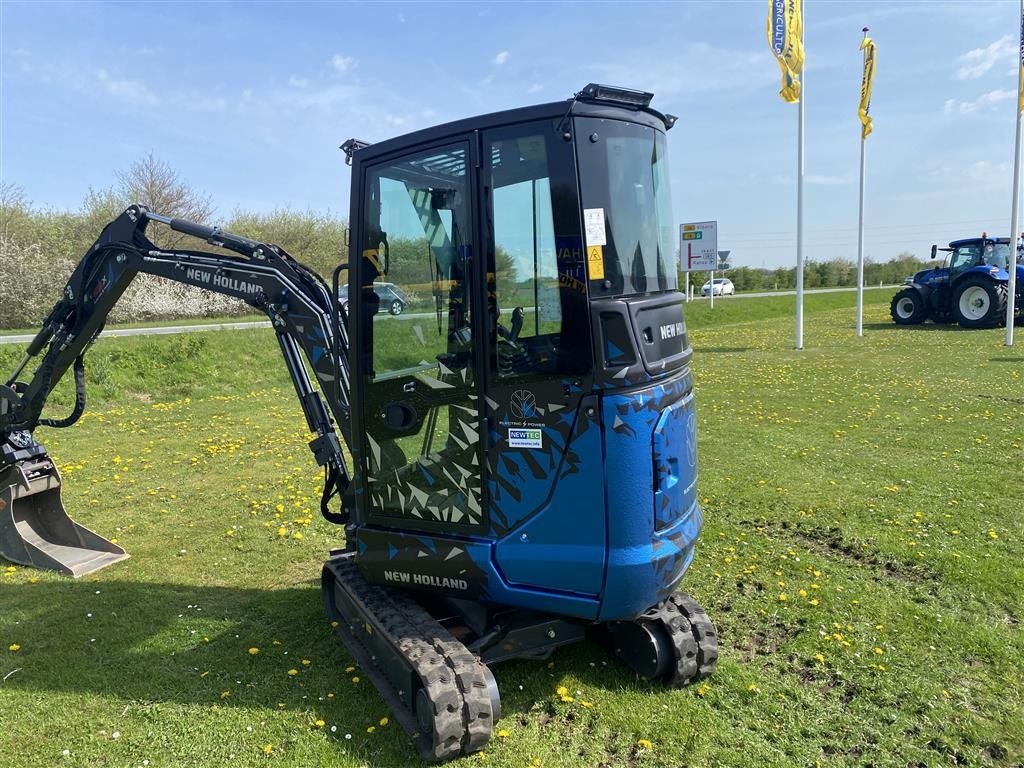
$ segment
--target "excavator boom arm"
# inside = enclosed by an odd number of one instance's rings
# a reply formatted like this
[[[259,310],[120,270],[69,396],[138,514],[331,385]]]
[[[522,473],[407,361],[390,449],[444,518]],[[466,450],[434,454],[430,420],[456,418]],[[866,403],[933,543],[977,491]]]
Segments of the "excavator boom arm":
[[[151,274],[240,299],[269,316],[310,431],[317,437],[309,444],[318,463],[326,467],[327,479],[322,510],[331,521],[341,523],[348,517],[327,510],[327,498],[348,489],[350,478],[334,423],[347,444],[350,440],[348,342],[343,308],[321,278],[279,248],[193,222],[161,216],[135,204],[107,225],[73,272],[59,301],[50,312],[14,374],[0,390],[0,471],[26,455],[26,439],[38,425],[70,426],[84,410],[84,353],[100,333],[111,309],[138,273]],[[198,250],[160,249],[146,235],[147,226],[154,221],[234,253],[222,254]],[[69,368],[75,367],[76,405],[71,417],[58,421],[41,418],[47,398]],[[32,359],[43,355],[28,381],[18,381]],[[320,390],[312,383],[302,356],[307,360]]]

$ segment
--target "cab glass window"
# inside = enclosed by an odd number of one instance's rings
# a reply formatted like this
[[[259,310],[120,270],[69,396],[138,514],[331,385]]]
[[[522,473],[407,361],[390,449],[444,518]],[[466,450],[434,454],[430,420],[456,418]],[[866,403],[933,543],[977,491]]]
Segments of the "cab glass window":
[[[571,143],[564,140],[547,121],[491,131],[485,135],[485,184],[488,249],[489,293],[493,366],[501,378],[556,373],[582,373],[589,369],[589,328],[584,265]]]

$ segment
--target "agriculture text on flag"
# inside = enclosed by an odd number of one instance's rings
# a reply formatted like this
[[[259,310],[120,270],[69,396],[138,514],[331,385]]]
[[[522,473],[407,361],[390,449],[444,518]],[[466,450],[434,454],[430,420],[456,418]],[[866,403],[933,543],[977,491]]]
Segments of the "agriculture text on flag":
[[[858,113],[862,126],[862,139],[866,139],[872,131],[872,119],[869,113],[875,68],[876,46],[871,38],[864,36],[860,47],[864,52],[864,65]]]
[[[769,11],[767,25],[767,36],[770,48],[777,59],[782,73],[782,87],[779,95],[786,101],[791,103],[800,101],[800,81],[804,60],[801,0],[769,0]]]

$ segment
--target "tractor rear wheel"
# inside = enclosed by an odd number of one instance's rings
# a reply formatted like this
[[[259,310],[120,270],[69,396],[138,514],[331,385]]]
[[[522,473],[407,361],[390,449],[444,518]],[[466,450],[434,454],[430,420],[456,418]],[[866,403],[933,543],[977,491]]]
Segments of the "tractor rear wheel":
[[[966,328],[980,328],[998,325],[1006,313],[1007,289],[1005,285],[997,283],[985,277],[971,277],[964,280],[955,290],[953,302],[953,311],[960,326]]]
[[[928,310],[923,297],[916,289],[908,287],[897,293],[891,301],[890,313],[895,323],[902,325],[916,325],[924,322],[928,316]]]

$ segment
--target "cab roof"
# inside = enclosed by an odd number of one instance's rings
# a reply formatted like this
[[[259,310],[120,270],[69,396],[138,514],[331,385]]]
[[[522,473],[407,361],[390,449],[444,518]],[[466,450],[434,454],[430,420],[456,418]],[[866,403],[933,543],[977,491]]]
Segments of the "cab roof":
[[[976,244],[982,241],[982,237],[974,237],[972,238],[964,238],[949,242],[949,247],[954,248],[966,245]],[[985,242],[992,242],[1000,244],[1009,244],[1010,240],[1006,237],[985,237]]]
[[[651,94],[590,84],[583,90],[566,100],[507,110],[466,118],[426,128],[371,144],[351,140],[345,145],[353,145],[352,160],[364,161],[424,144],[430,144],[452,136],[505,125],[547,119],[557,120],[574,116],[583,116],[622,120],[638,123],[662,131],[670,129],[677,119],[673,116],[661,113],[648,105]],[[614,98],[615,91],[646,96],[646,100],[635,103],[625,100],[619,101]],[[593,88],[604,89],[611,95],[606,97],[603,91],[593,92]],[[597,93],[593,97],[588,92]]]

